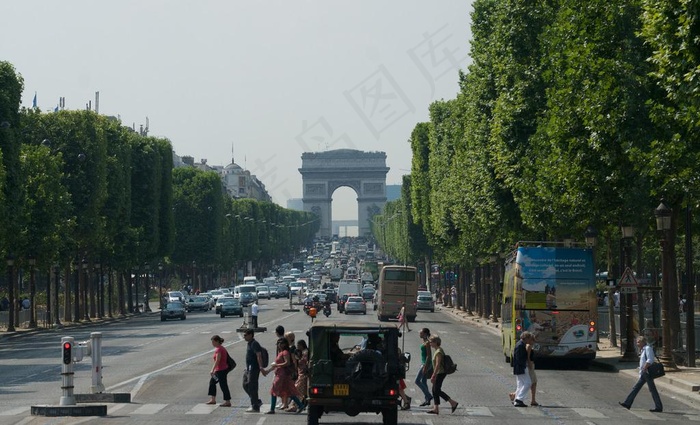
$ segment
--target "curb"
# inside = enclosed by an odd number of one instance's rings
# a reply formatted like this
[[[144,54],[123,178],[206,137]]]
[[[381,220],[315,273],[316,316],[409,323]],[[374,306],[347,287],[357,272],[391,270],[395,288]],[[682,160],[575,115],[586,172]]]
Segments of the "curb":
[[[4,331],[0,333],[0,341],[11,340],[21,338],[25,336],[35,335],[45,333],[56,333],[59,331],[63,332],[74,329],[78,329],[96,325],[114,323],[128,320],[132,318],[147,315],[159,314],[159,312],[146,312],[138,314],[130,313],[123,316],[115,316],[111,318],[106,317],[101,319],[92,319],[88,322],[68,322],[68,324],[62,324],[60,327],[55,325],[51,328],[39,327],[33,329],[11,332]]]

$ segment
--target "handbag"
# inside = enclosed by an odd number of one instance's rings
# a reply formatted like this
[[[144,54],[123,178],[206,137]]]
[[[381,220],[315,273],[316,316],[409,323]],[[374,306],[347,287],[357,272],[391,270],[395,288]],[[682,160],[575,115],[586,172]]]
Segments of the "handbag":
[[[236,363],[234,359],[227,353],[227,373],[232,371],[236,366]]]
[[[663,364],[657,361],[653,363],[647,368],[647,372],[652,379],[655,379],[661,377],[665,375],[665,370]]]

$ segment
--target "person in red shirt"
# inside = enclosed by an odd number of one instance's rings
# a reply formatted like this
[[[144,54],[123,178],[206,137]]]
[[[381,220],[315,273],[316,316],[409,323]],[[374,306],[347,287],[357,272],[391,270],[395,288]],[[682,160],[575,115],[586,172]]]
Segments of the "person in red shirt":
[[[210,378],[208,394],[211,399],[205,404],[216,404],[216,383],[220,385],[224,401],[220,406],[227,407],[231,407],[231,397],[227,381],[228,369],[228,353],[225,347],[222,346],[224,339],[217,335],[213,335],[211,339],[212,346],[214,346],[213,365],[210,372]]]

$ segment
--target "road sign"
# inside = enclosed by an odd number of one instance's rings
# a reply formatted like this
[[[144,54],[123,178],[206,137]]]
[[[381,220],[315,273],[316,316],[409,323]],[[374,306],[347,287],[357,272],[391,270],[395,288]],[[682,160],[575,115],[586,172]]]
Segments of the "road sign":
[[[631,286],[621,286],[620,289],[620,293],[623,294],[635,294],[639,291],[637,291],[637,287]]]
[[[625,270],[619,282],[620,288],[627,287],[634,287],[635,289],[639,286],[638,282],[631,269],[628,266]]]

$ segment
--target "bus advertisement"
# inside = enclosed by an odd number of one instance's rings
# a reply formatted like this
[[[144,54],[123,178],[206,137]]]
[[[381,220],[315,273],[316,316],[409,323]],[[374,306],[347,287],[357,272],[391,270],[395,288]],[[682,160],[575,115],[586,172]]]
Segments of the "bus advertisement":
[[[408,321],[415,322],[416,314],[418,283],[419,276],[416,267],[391,265],[392,266],[384,266],[380,271],[376,305],[378,320],[383,321],[397,318],[402,307],[405,303],[405,315]]]
[[[557,358],[592,360],[596,357],[597,337],[597,302],[592,249],[587,247],[566,247],[556,243],[535,242],[531,244],[520,242],[506,261],[501,304],[502,331],[502,346],[506,362],[510,362],[515,344],[523,331],[530,331],[536,336],[534,348],[536,359]]]

